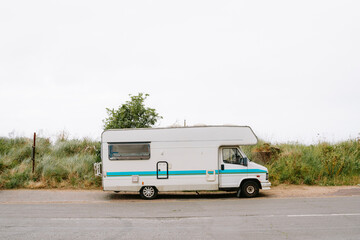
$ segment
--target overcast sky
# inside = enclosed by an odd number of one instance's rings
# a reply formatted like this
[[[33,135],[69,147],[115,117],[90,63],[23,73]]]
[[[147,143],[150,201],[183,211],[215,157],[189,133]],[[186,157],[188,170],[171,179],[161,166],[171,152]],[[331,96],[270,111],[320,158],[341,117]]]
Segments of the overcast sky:
[[[269,1],[193,1],[52,1],[0,1],[0,136],[30,136],[35,130],[45,137],[53,137],[65,130],[73,137],[87,137],[99,139],[103,126],[102,120],[107,117],[105,108],[117,107],[129,99],[129,94],[150,93],[145,105],[156,109],[164,117],[157,126],[162,127],[183,123],[185,118],[188,125],[206,124],[210,125],[219,124],[250,125],[259,137],[272,142],[297,141],[308,144],[323,140],[333,142],[360,136],[360,1],[333,0]]]

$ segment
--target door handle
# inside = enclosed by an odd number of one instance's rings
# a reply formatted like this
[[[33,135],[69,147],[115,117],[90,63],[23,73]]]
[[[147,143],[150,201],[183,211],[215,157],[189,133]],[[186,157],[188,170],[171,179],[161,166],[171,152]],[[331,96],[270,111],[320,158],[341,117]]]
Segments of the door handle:
[[[221,164],[221,170],[225,170],[225,168],[224,164]]]

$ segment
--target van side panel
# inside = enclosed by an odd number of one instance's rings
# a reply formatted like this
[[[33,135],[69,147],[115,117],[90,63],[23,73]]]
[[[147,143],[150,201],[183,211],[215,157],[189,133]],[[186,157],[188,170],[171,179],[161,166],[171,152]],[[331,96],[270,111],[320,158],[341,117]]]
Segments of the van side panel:
[[[209,147],[206,143],[195,143],[190,144],[186,142],[182,143],[150,142],[151,156],[149,160],[109,160],[108,153],[108,144],[103,142],[103,176],[104,190],[121,191],[139,191],[142,186],[156,186],[159,191],[175,191],[198,190],[218,190],[218,177],[217,173],[218,167],[217,152],[218,150],[216,146]],[[168,179],[157,179],[157,162],[167,162],[168,166]],[[138,176],[138,181],[133,182],[133,176]]]

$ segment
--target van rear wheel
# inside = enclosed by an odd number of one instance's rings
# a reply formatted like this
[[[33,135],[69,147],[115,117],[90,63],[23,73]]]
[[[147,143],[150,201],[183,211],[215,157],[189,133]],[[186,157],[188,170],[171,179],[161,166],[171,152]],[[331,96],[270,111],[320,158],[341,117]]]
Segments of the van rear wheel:
[[[258,183],[257,183],[253,181],[248,181],[244,183],[241,189],[241,192],[243,196],[249,198],[256,197],[258,195],[259,191],[259,187]]]
[[[141,188],[140,193],[140,194],[143,199],[147,199],[147,200],[156,198],[158,194],[158,192],[156,188],[157,187],[151,186],[145,186]]]

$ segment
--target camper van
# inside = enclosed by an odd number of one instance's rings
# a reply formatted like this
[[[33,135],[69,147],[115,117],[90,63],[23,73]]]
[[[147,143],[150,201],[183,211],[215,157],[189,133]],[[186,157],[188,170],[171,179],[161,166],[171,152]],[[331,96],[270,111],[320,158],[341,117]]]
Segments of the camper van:
[[[94,163],[95,174],[102,177],[103,190],[117,192],[126,191],[139,192],[143,199],[154,199],[159,192],[174,191],[198,191],[203,190],[212,191],[216,190],[237,191],[237,196],[254,197],[258,195],[260,189],[265,190],[271,187],[267,168],[249,160],[242,150],[241,146],[257,144],[257,137],[249,126],[207,126],[205,127],[159,128],[135,129],[125,129],[107,130],[102,133],[101,142],[101,163]]]

